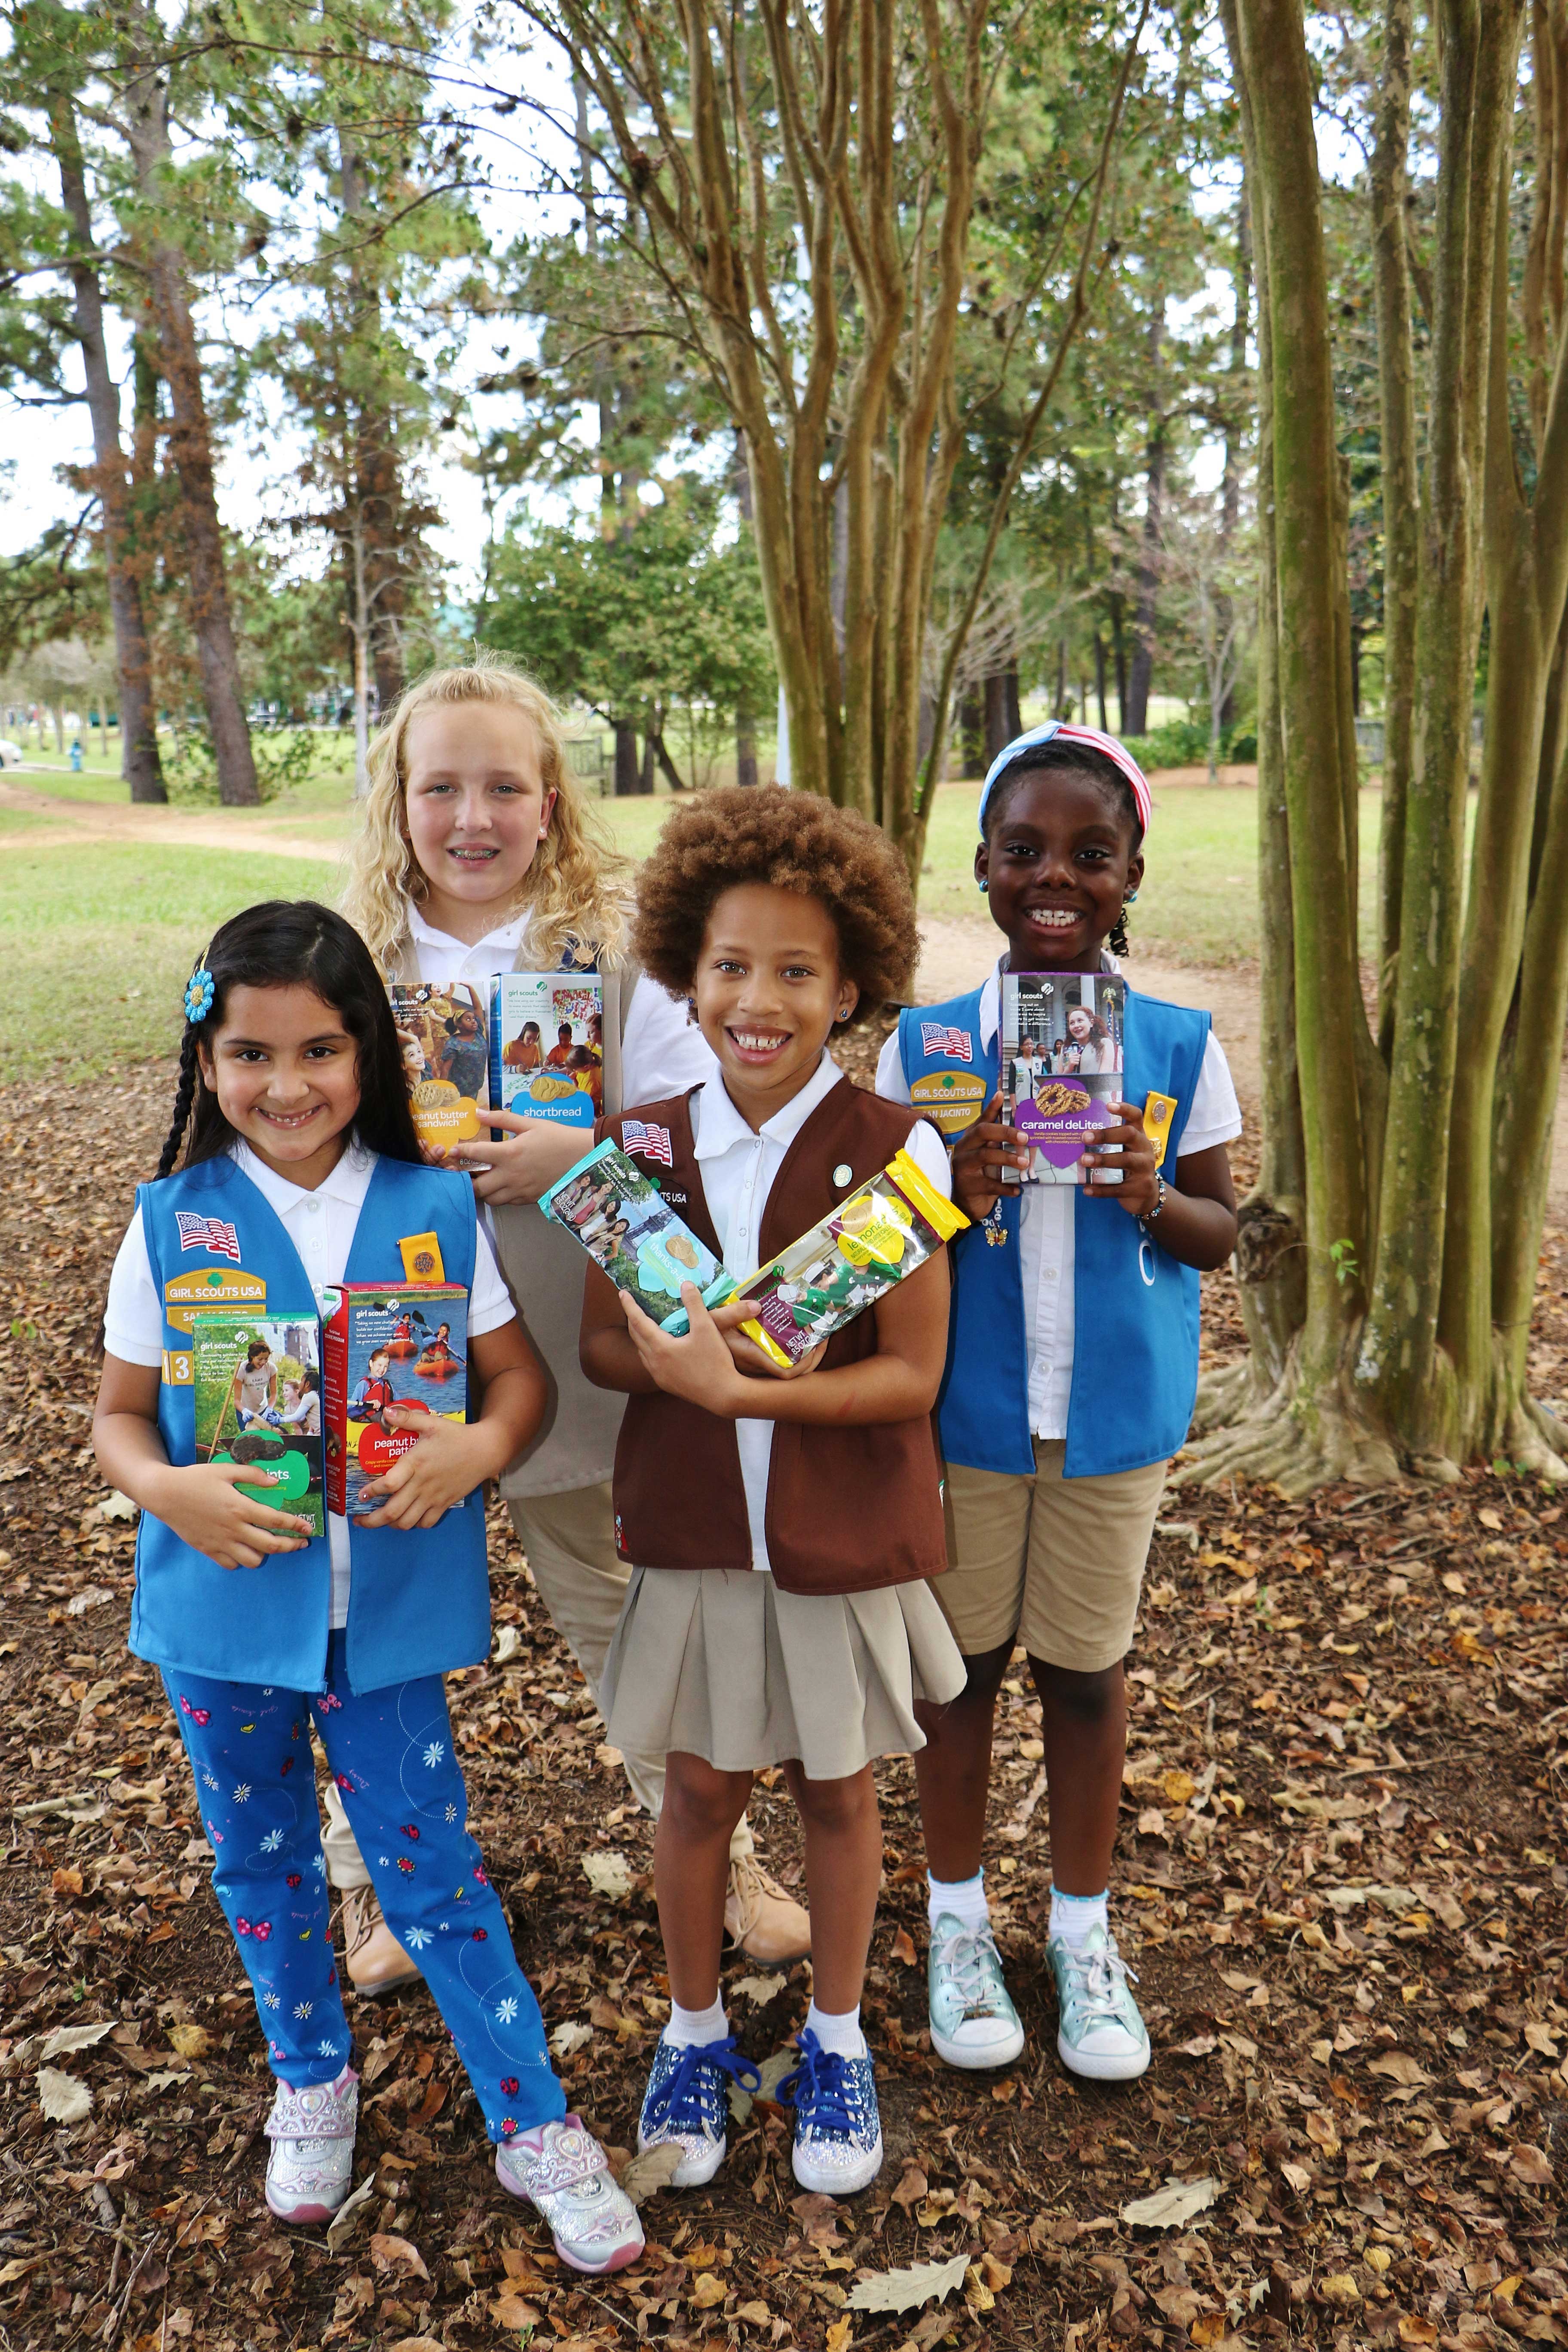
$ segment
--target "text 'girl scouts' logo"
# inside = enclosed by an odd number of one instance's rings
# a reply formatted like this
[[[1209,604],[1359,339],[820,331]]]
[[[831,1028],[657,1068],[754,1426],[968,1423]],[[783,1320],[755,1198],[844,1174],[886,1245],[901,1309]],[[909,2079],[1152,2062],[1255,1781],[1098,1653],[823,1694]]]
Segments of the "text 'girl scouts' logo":
[[[921,1023],[921,1031],[923,1057],[928,1058],[942,1055],[969,1063],[973,1060],[973,1042],[969,1033],[958,1028],[935,1023]]]

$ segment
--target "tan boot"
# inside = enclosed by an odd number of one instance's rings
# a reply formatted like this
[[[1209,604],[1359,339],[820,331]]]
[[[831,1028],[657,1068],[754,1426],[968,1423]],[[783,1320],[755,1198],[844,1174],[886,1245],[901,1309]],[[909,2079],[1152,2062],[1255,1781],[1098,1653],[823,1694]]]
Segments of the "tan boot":
[[[768,1963],[796,1960],[808,1955],[812,1944],[809,1912],[763,1869],[753,1855],[731,1857],[724,1913],[725,1934],[754,1958]]]
[[[344,1891],[342,1910],[349,1979],[358,1991],[375,1999],[418,1981],[422,1971],[395,1937],[384,1918],[374,1889],[366,1886]]]

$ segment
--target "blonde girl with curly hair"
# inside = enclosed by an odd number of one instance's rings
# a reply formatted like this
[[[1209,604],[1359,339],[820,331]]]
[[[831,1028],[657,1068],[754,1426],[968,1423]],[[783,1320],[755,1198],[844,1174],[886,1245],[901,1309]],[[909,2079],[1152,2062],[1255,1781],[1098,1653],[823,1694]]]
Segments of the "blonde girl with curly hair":
[[[474,986],[483,1000],[497,971],[596,969],[603,984],[604,1111],[682,1091],[711,1075],[711,1055],[681,1002],[644,974],[626,945],[626,866],[608,844],[570,772],[567,722],[546,691],[504,657],[479,649],[469,662],[428,672],[401,696],[370,746],[370,785],[349,850],[342,907],[389,981]],[[505,1134],[447,1155],[472,1176],[521,1317],[547,1372],[551,1401],[542,1430],[510,1465],[500,1486],[545,1605],[595,1695],[630,1571],[616,1552],[610,1482],[625,1400],[588,1384],[577,1359],[584,1270],[577,1244],[533,1205],[581,1151],[581,1130],[491,1109],[486,1122]],[[343,1893],[349,1973],[361,1990],[376,1994],[417,1979],[418,1968],[387,1929],[335,1790],[329,1782],[326,1848],[331,1882]],[[807,1914],[758,1866],[744,1821],[732,1846],[725,1919],[732,1937],[758,1959],[795,1958],[810,1948]],[[657,1818],[664,1791],[663,1757],[627,1753],[626,1773],[637,1800]]]

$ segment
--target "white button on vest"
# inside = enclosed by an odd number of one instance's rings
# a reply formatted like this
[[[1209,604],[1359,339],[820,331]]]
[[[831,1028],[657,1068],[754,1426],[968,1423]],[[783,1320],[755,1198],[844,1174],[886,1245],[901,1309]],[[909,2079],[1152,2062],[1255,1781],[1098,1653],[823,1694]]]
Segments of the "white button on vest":
[[[832,1171],[832,1181],[836,1187],[843,1187],[848,1185],[852,1180],[853,1171],[848,1163],[838,1163]]]
[[[314,1214],[319,1213],[321,1206],[320,1200],[312,1196],[308,1200],[307,1206],[310,1213]]]

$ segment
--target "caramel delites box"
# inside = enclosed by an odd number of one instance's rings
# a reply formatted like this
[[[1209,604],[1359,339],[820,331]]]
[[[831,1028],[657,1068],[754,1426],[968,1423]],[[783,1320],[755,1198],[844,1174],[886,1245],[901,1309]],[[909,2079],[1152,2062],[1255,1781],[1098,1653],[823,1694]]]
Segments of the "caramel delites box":
[[[344,1284],[327,1290],[323,1337],[327,1503],[332,1512],[350,1517],[377,1506],[362,1502],[363,1491],[417,1441],[414,1431],[385,1426],[384,1416],[391,1405],[463,1422],[467,1417],[467,1290],[455,1283],[419,1283],[399,1286]]]

